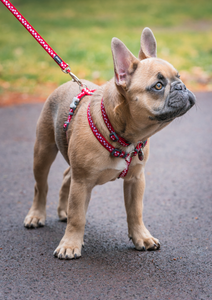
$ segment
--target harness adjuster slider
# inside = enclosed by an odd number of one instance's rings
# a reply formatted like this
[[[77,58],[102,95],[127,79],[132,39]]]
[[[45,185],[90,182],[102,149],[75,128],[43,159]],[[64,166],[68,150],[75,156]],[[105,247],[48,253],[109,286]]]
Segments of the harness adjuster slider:
[[[64,131],[67,131],[69,124],[69,122],[67,121],[65,121],[63,127]]]
[[[73,102],[70,104],[70,108],[73,109],[74,112],[76,108],[76,106]]]
[[[110,137],[112,141],[117,142],[119,139],[116,133],[115,132],[111,132]]]
[[[115,157],[120,157],[120,156],[122,152],[120,149],[114,148],[114,150],[112,150],[111,155]]]
[[[74,97],[72,101],[72,102],[76,107],[79,103],[79,99],[76,97]]]

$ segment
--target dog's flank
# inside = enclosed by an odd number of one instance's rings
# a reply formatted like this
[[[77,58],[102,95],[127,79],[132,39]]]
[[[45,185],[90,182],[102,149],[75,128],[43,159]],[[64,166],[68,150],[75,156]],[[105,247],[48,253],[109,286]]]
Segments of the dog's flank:
[[[91,89],[96,89],[93,95],[84,97],[77,107],[66,134],[63,130],[63,125],[67,118],[70,103],[79,92],[77,84],[70,81],[55,90],[45,103],[37,125],[36,138],[34,150],[34,162],[35,190],[33,204],[24,221],[25,227],[30,228],[44,226],[46,214],[47,179],[50,167],[56,157],[59,150],[70,166],[65,172],[59,195],[58,215],[61,221],[67,220],[67,225],[65,233],[60,243],[54,252],[55,256],[61,259],[70,259],[80,257],[83,243],[84,231],[86,220],[86,214],[92,190],[95,185],[102,184],[118,178],[120,174],[126,167],[126,159],[119,157],[113,157],[108,150],[101,145],[92,132],[87,119],[87,110],[89,105],[93,122],[100,133],[112,146],[127,153],[131,153],[138,143],[147,139],[167,125],[175,118],[184,114],[195,104],[195,98],[191,92],[186,89],[179,77],[178,73],[172,65],[163,60],[156,58],[156,41],[151,30],[146,27],[141,36],[141,47],[139,53],[139,59],[135,57],[119,39],[113,38],[111,46],[113,56],[115,77],[104,85],[100,87],[87,81],[82,81]],[[143,160],[140,160],[138,155],[132,157],[127,174],[124,178],[124,196],[128,226],[128,233],[137,250],[156,250],[160,248],[159,240],[154,238],[146,228],[143,222],[143,198],[145,186],[144,167],[149,155],[149,140],[143,150]],[[132,144],[126,148],[118,143],[110,139],[110,133],[101,115],[101,101],[103,97],[105,110],[116,134]]]

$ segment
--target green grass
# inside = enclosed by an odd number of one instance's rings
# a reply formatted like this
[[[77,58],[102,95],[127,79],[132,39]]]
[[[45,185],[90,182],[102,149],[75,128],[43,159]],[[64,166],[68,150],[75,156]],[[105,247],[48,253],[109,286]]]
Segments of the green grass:
[[[153,30],[158,44],[158,56],[167,60],[171,63],[180,71],[184,70],[191,73],[194,66],[200,67],[206,74],[212,75],[212,1],[206,0],[184,0],[162,1],[152,0],[147,1],[139,0],[104,0],[66,0],[62,1],[48,0],[12,0],[12,2],[23,15],[60,56],[70,65],[72,70],[78,77],[93,80],[99,79],[105,81],[113,77],[113,68],[110,44],[113,36],[120,38],[136,56],[140,46],[140,35],[144,27],[148,26]],[[53,83],[60,84],[69,80],[68,76],[63,74],[56,64],[5,7],[0,2],[0,86],[7,89],[23,92],[34,92],[37,86],[47,83]]]

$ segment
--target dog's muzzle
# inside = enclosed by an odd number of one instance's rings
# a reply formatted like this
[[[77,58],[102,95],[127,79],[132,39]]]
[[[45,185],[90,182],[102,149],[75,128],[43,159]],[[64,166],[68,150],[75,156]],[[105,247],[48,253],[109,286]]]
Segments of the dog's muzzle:
[[[173,120],[174,118],[179,117],[186,113],[195,103],[195,97],[192,92],[189,91],[184,84],[180,81],[174,81],[171,85],[170,89],[170,93],[166,99],[164,107],[159,111],[156,113],[155,117],[158,121],[169,122]]]
[[[181,82],[176,81],[171,84],[170,93],[167,105],[173,108],[180,108],[187,105],[188,103],[188,102],[193,106],[195,102],[195,98],[193,94],[188,90],[187,89],[185,85]]]

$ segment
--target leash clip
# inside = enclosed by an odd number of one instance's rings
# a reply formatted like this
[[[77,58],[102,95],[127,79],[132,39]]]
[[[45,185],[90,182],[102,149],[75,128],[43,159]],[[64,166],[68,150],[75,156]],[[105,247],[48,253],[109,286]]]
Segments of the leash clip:
[[[87,86],[82,83],[76,75],[71,72],[71,69],[69,65],[63,70],[62,68],[62,70],[65,74],[69,74],[72,78],[72,81],[77,83],[78,84],[81,91],[82,91],[83,88],[87,88]]]
[[[72,81],[77,83],[79,86],[81,90],[83,88],[83,84],[76,75],[71,72],[68,72],[68,74],[72,77]]]

